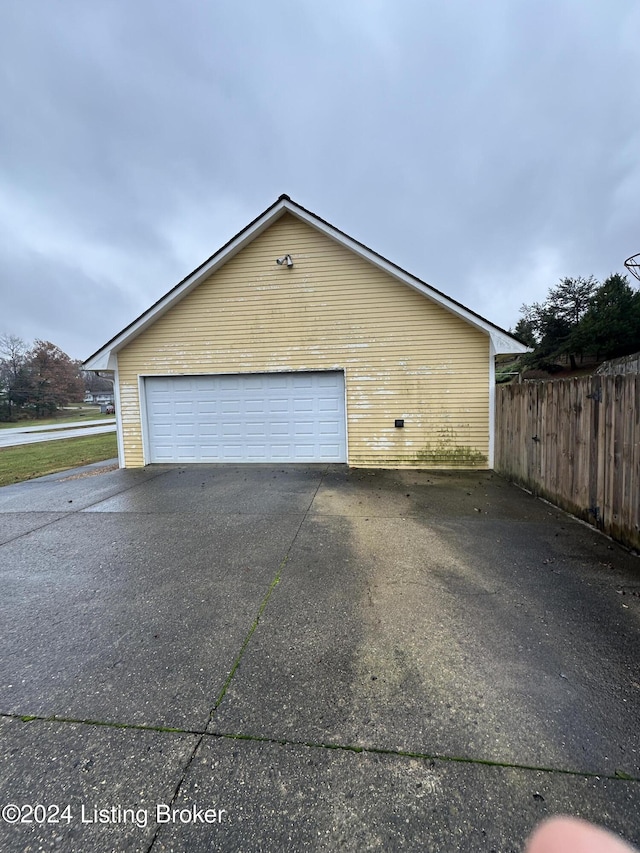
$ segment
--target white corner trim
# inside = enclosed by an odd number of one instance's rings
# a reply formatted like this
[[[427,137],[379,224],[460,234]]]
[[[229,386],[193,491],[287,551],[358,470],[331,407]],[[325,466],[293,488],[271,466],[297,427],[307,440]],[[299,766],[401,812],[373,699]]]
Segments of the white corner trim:
[[[489,454],[488,465],[492,471],[494,467],[495,451],[495,413],[496,397],[495,374],[495,360],[496,352],[494,348],[493,340],[491,340],[489,351]]]
[[[138,375],[138,391],[139,407],[140,425],[142,446],[143,460],[144,467],[150,464],[149,443],[149,433],[148,416],[146,392],[146,375]]]
[[[123,430],[119,375],[118,366],[116,357],[115,361],[114,378],[113,382],[114,390],[114,401],[116,417],[116,431],[117,437],[118,459],[119,468],[125,468]]]

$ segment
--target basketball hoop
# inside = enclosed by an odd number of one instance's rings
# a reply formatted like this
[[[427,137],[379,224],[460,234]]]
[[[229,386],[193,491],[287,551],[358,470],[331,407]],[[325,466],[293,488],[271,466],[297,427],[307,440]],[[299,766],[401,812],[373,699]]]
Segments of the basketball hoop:
[[[626,268],[636,279],[640,280],[640,252],[630,257],[625,260],[624,264]]]

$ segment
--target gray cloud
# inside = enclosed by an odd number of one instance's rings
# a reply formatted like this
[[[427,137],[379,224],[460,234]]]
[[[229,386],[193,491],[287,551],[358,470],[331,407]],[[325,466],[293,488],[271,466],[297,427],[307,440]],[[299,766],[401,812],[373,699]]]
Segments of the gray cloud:
[[[317,4],[309,0],[208,4],[194,0],[85,3],[81,0],[5,0],[0,15],[0,226],[5,246],[0,260],[1,330],[52,339],[76,358],[88,355],[229,238],[283,192],[420,277],[504,327],[516,324],[520,303],[540,298],[561,275],[607,275],[640,247],[638,142],[640,61],[635,35],[640,27],[638,4],[617,0],[605,5],[593,0],[422,3],[361,0]]]

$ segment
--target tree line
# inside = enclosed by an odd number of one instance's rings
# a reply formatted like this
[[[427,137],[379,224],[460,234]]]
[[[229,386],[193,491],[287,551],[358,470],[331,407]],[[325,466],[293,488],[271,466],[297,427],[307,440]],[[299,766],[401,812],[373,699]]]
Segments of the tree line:
[[[81,370],[81,362],[73,360],[56,345],[48,341],[35,340],[30,347],[20,337],[4,333],[0,338],[0,421],[14,421],[26,416],[38,418],[51,416],[64,406],[82,401],[86,390],[99,391],[110,391],[112,386],[108,381]]]
[[[540,303],[525,304],[520,308],[521,315],[513,334],[534,351],[524,356],[522,362],[525,366],[539,368],[554,372],[561,368],[562,363],[569,363],[574,370],[585,357],[602,360],[619,357],[640,351],[640,290],[634,289],[625,275],[613,274],[600,283],[593,277],[565,277],[555,286],[549,289],[546,299]]]

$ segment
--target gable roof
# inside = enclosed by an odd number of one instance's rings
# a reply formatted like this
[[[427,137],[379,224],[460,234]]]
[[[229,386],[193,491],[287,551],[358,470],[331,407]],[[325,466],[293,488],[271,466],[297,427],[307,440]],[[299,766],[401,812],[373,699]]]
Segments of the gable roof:
[[[527,352],[527,348],[507,332],[425,282],[419,279],[292,200],[288,195],[283,194],[269,207],[191,273],[176,285],[142,314],[85,361],[83,367],[88,370],[113,370],[115,366],[115,354],[154,322],[180,300],[239,252],[287,212],[347,248],[362,258],[430,299],[444,308],[490,336],[495,354]]]

